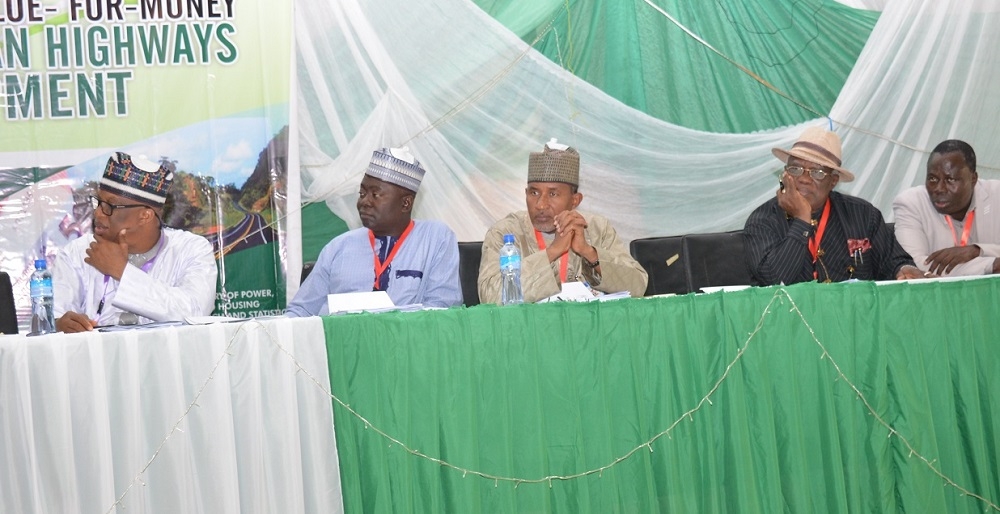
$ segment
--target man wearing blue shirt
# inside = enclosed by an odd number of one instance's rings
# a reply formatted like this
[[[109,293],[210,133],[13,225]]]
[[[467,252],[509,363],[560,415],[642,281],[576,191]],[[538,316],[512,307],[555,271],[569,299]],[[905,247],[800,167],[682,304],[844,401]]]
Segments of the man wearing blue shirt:
[[[360,186],[357,207],[363,227],[341,234],[324,247],[312,271],[288,306],[286,314],[293,317],[328,314],[327,294],[384,290],[396,306],[418,304],[428,307],[450,307],[463,302],[458,272],[459,260],[457,241],[453,231],[441,222],[428,220],[413,220],[411,216],[414,199],[425,171],[406,148],[385,148],[375,151]]]

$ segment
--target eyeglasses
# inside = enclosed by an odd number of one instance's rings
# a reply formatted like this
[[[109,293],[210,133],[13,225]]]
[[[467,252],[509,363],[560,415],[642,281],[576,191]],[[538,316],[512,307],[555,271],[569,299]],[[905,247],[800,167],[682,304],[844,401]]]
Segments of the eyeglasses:
[[[794,177],[800,176],[807,171],[812,179],[817,181],[821,181],[828,175],[832,173],[820,168],[806,168],[799,166],[789,166],[785,165],[784,170],[790,175]]]
[[[114,213],[115,209],[122,209],[140,207],[149,207],[141,204],[117,205],[106,202],[94,196],[89,196],[91,205],[95,210],[99,208],[104,215],[110,216]]]

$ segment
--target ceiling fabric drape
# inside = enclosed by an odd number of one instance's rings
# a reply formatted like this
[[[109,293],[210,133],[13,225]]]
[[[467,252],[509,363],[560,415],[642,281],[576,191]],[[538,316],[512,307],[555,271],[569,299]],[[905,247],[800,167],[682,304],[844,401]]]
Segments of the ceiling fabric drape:
[[[1000,95],[996,94],[1000,24],[992,1],[894,2],[882,12],[827,118],[822,113],[790,126],[735,133],[711,132],[665,121],[630,107],[547,58],[470,1],[404,2],[393,0],[342,0],[297,4],[298,111],[303,201],[322,202],[354,228],[360,225],[354,205],[360,180],[374,148],[407,145],[428,171],[417,197],[415,217],[444,220],[462,240],[480,240],[494,220],[523,207],[528,154],[553,137],[581,151],[581,209],[608,216],[624,239],[739,229],[752,209],[774,195],[780,164],[769,152],[773,146],[789,147],[807,125],[831,125],[845,140],[844,166],[857,174],[858,180],[837,188],[871,200],[891,218],[891,199],[900,189],[922,182],[926,151],[947,137],[969,140],[980,154],[980,175],[994,174],[998,160],[996,112],[1000,112]],[[708,76],[704,88],[673,99],[673,105],[729,102]],[[671,77],[691,73],[691,61],[669,71]],[[726,104],[718,116],[739,116],[740,108]],[[651,26],[648,31],[656,37],[672,28]],[[815,55],[816,62],[844,56]],[[841,35],[824,31],[823,39],[837,39]],[[768,101],[784,105],[789,100],[769,97]]]
[[[878,18],[878,13],[850,8],[829,0],[780,0],[691,2],[674,0],[476,0],[477,4],[529,44],[540,36],[535,48],[551,60],[629,106],[662,120],[691,128],[713,132],[747,132],[801,123],[829,112]],[[765,83],[802,102],[800,106],[774,93]],[[739,62],[746,70],[733,65]]]

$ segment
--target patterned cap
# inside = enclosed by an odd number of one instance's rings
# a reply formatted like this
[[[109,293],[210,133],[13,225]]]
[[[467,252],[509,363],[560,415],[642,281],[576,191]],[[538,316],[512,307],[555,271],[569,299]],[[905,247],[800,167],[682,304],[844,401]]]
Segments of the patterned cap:
[[[101,188],[112,193],[155,207],[162,207],[173,179],[173,171],[162,165],[158,165],[141,157],[134,162],[130,156],[123,152],[115,152],[109,159],[100,182]]]
[[[374,151],[371,161],[365,173],[369,176],[402,187],[415,193],[418,189],[425,174],[425,171],[409,151],[407,147],[402,148],[384,148]]]
[[[579,185],[580,158],[578,152],[571,147],[557,143],[556,139],[551,139],[544,147],[542,152],[532,152],[529,157],[528,174],[527,182],[561,182],[575,186]]]

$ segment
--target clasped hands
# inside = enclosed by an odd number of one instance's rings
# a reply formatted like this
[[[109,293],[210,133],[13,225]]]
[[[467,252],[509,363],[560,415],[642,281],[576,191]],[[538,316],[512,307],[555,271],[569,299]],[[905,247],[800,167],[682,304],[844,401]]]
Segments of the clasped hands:
[[[555,240],[545,249],[550,263],[570,251],[579,255],[586,261],[592,263],[598,262],[598,252],[586,239],[585,231],[587,223],[583,216],[575,210],[566,210],[553,217],[556,230]]]
[[[959,246],[946,248],[938,250],[930,254],[925,260],[930,272],[940,275],[951,272],[957,265],[968,262],[981,255],[981,249],[975,245]]]
[[[935,278],[949,273],[958,265],[968,262],[982,254],[981,248],[975,245],[959,246],[940,249],[932,253],[925,259],[924,263],[928,265],[928,270],[915,277],[908,276],[903,278]],[[997,273],[1000,265],[1000,259],[995,259],[993,265],[993,273]],[[902,274],[902,268],[899,273]]]

